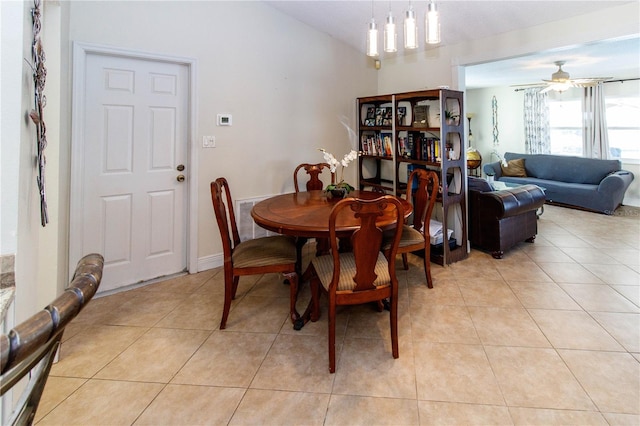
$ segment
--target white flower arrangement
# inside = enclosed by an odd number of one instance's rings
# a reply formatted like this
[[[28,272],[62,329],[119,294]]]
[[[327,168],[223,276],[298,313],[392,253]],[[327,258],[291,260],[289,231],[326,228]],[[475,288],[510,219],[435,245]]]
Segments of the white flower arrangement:
[[[336,189],[343,188],[348,192],[354,190],[352,186],[345,182],[343,178],[344,173],[344,169],[348,166],[350,162],[355,161],[358,157],[358,151],[352,150],[347,154],[344,155],[343,159],[339,161],[330,153],[323,148],[318,148],[323,154],[325,162],[329,164],[331,173],[335,173],[339,164],[342,166],[340,173],[340,178],[337,184],[331,184],[327,186],[326,190],[329,191]]]

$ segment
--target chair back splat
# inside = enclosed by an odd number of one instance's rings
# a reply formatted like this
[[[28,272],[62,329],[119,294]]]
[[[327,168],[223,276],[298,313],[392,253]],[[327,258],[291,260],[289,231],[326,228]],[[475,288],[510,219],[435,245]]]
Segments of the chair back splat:
[[[225,292],[223,310],[220,329],[225,329],[232,301],[236,295],[240,275],[256,275],[270,273],[282,273],[290,285],[291,299],[291,318],[295,325],[299,326],[300,316],[295,310],[295,296],[297,292],[299,267],[297,261],[295,240],[281,235],[258,238],[241,242],[238,231],[234,213],[232,199],[228,183],[223,176],[210,183],[211,194],[213,207],[219,229],[223,247]]]
[[[398,284],[395,272],[395,262],[388,262],[380,249],[383,238],[383,230],[378,227],[375,221],[383,215],[392,215],[396,224],[390,232],[393,234],[390,250],[391,255],[395,256],[401,236],[404,213],[402,205],[399,200],[392,196],[386,195],[373,200],[366,200],[354,198],[347,198],[336,203],[330,215],[329,222],[331,253],[312,259],[308,272],[311,284],[313,301],[313,318],[317,319],[319,315],[319,299],[322,292],[327,294],[329,302],[328,314],[329,336],[329,372],[335,372],[335,344],[336,306],[377,302],[376,306],[381,306],[383,300],[389,299],[390,311],[390,322],[393,358],[398,358],[397,319]],[[344,215],[354,215],[359,221],[359,226],[350,237],[352,251],[340,253],[336,229]]]
[[[0,335],[0,396],[5,394],[17,383],[28,376],[29,380],[22,392],[7,424],[12,425],[32,424],[53,362],[61,341],[64,329],[90,301],[96,292],[101,282],[104,260],[100,254],[91,254],[83,257],[78,263],[72,280],[69,287],[49,305],[5,334]]]
[[[323,171],[323,169],[330,170],[330,165],[327,163],[322,163],[314,164],[304,163],[297,166],[294,172],[294,184],[295,192],[300,192],[298,178],[299,171],[302,169],[306,172],[310,179],[306,183],[306,191],[317,190],[321,190],[325,187],[319,176]],[[331,173],[331,183],[335,183],[335,173]]]

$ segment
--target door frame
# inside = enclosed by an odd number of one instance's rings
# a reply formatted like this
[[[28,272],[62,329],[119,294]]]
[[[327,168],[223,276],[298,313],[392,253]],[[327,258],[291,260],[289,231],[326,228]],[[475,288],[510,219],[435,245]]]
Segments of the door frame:
[[[82,143],[85,139],[83,128],[85,109],[84,103],[86,64],[88,55],[101,55],[160,62],[186,66],[188,70],[189,82],[187,107],[187,136],[186,145],[189,164],[186,182],[187,188],[186,242],[187,270],[191,273],[198,272],[197,254],[198,240],[197,226],[198,198],[198,183],[197,140],[196,136],[197,122],[196,82],[197,59],[139,51],[110,46],[73,41],[72,108],[70,178],[69,213],[69,245],[68,251],[69,273],[73,274],[77,260],[87,253],[80,253],[81,227],[71,225],[79,222],[82,214],[83,194],[82,168],[84,157],[84,147]]]

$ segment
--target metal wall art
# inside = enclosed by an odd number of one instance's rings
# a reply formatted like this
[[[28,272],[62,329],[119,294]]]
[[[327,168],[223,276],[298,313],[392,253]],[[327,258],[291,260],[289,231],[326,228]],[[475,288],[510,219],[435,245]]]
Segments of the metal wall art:
[[[48,217],[45,187],[45,171],[46,159],[44,154],[44,150],[47,146],[46,133],[46,128],[43,117],[43,109],[46,105],[46,97],[44,94],[44,90],[46,78],[46,70],[44,63],[46,59],[40,36],[41,28],[41,9],[40,11],[41,0],[34,0],[34,6],[31,10],[33,22],[32,64],[30,64],[33,74],[35,93],[35,109],[30,112],[30,117],[36,126],[37,144],[37,162],[38,170],[37,183],[39,191],[41,208],[41,224],[44,228],[49,221]]]

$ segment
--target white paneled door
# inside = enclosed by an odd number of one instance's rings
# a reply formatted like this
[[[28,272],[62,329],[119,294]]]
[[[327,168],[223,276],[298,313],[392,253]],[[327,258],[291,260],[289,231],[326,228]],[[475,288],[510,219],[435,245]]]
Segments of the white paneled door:
[[[187,161],[189,86],[189,71],[186,65],[146,59],[98,54],[88,54],[85,61],[83,107],[81,118],[81,163],[74,162],[72,167],[82,167],[82,179],[78,185],[81,195],[80,212],[74,212],[81,222],[70,226],[80,226],[72,235],[78,236],[70,244],[81,244],[80,253],[100,252],[106,259],[100,292],[187,270],[187,187],[189,172]]]

